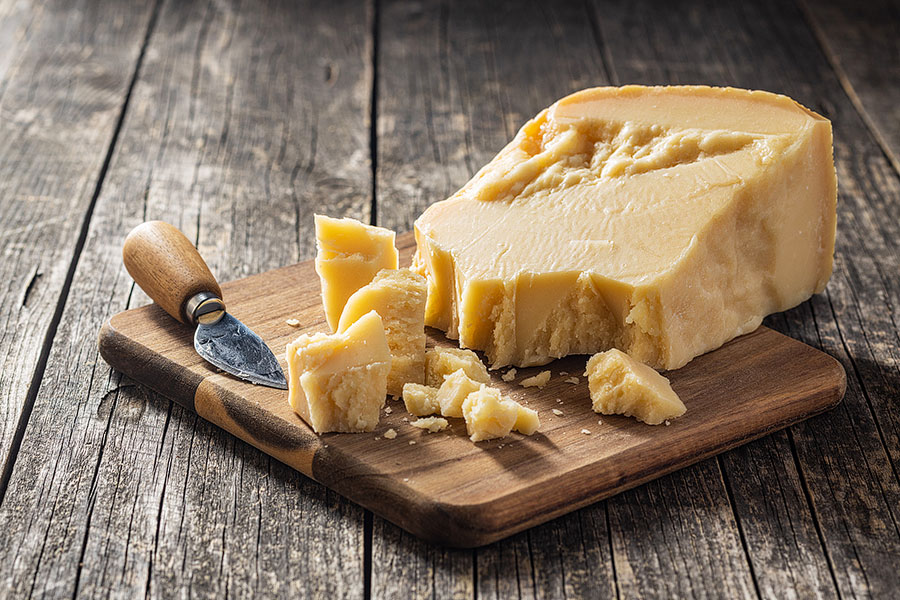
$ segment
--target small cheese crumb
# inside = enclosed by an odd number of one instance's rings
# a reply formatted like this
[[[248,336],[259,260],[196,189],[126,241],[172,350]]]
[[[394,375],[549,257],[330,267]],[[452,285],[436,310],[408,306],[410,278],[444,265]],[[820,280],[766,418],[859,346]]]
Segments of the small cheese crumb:
[[[404,478],[403,480],[404,482],[408,482],[409,480],[408,476],[407,478]]]
[[[410,440],[408,443],[408,445],[415,445],[416,443],[416,441],[414,440]]]
[[[521,387],[536,387],[543,388],[549,381],[551,374],[550,370],[545,370],[534,376],[527,378],[520,382]]]
[[[381,439],[380,436],[376,436],[374,439],[377,441]]]
[[[286,324],[292,327],[299,327],[301,323],[300,322],[299,320],[294,318],[290,318],[285,321]]]
[[[598,425],[602,425],[603,423],[602,419],[598,420]]]
[[[569,374],[568,373],[567,371],[560,371],[559,375],[561,376],[565,376]]]
[[[591,431],[585,428],[584,427],[581,431],[581,433],[587,435],[591,435]]]
[[[408,422],[408,417],[404,417],[403,416],[402,421],[407,422]]]
[[[671,424],[669,420],[666,420],[665,422],[665,426],[669,426]]]
[[[446,429],[449,425],[446,419],[439,417],[429,417],[427,418],[421,418],[411,423],[412,426],[429,431],[429,432],[434,433]]]
[[[573,377],[569,377],[564,380],[567,383],[574,384],[576,385],[580,383],[580,379],[578,377],[574,376]]]
[[[511,368],[505,373],[501,376],[501,379],[506,382],[510,382],[515,378],[517,370],[515,368]]]
[[[390,414],[392,413],[392,409],[390,406],[386,406],[384,410],[385,414]]]
[[[565,414],[560,409],[554,408],[553,410],[552,408],[552,413],[557,416],[562,416]]]
[[[384,437],[386,439],[394,439],[397,437],[397,433],[392,427],[385,432]]]

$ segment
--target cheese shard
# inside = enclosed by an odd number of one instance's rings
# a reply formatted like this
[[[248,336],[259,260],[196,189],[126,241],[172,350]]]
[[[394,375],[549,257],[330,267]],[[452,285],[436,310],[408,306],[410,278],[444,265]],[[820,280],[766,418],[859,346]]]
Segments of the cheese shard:
[[[540,365],[569,354],[590,354],[616,346],[651,366],[672,370],[736,336],[754,330],[767,314],[792,307],[823,289],[831,273],[836,219],[836,185],[830,122],[786,97],[764,92],[697,86],[651,87],[592,88],[565,97],[525,124],[513,140],[455,195],[428,208],[415,223],[417,249],[413,266],[429,280],[426,324],[443,330],[463,347],[485,351],[492,367]]]
[[[476,354],[470,350],[455,348],[435,347],[426,351],[425,360],[425,371],[426,386],[441,387],[445,377],[462,368],[469,378],[480,383],[490,383],[490,376],[487,369]]]
[[[425,416],[434,414],[440,412],[440,405],[437,396],[439,390],[437,388],[415,383],[406,383],[402,389],[402,395],[405,406],[408,412],[416,416]]]
[[[470,439],[474,442],[505,437],[519,424],[522,428],[521,432],[530,435],[536,431],[539,424],[536,412],[521,406],[513,400],[503,397],[498,389],[483,385],[480,389],[469,394],[463,403],[462,408],[463,414]]]
[[[463,417],[462,405],[469,394],[480,389],[483,384],[472,379],[467,375],[464,369],[461,368],[446,376],[437,393],[436,400],[442,416],[459,418]]]
[[[381,319],[377,313],[372,311],[358,320],[344,332],[330,335],[322,333],[302,335],[287,345],[289,401],[294,411],[318,433],[331,432],[353,432],[372,431],[378,423],[381,408],[385,405],[387,380],[391,358]]]
[[[425,351],[426,339],[424,327],[424,319],[426,296],[426,286],[424,277],[407,269],[383,269],[376,274],[372,281],[352,294],[344,305],[337,328],[338,333],[344,331],[362,316],[371,310],[375,310],[382,318],[391,354],[391,370],[388,376],[387,393],[395,396],[401,395],[404,383],[425,383]]]
[[[650,367],[635,360],[617,349],[613,349],[590,357],[586,368],[593,411],[603,414],[621,414],[634,417],[650,425],[656,425],[684,414],[686,407],[671,387],[667,379]]]
[[[370,282],[380,269],[396,269],[400,263],[395,245],[395,234],[390,230],[365,224],[350,218],[337,219],[321,215],[315,215],[317,250],[315,266],[321,282],[323,304],[328,324],[332,331],[336,331],[344,305],[353,293]]]
[[[411,426],[425,430],[431,433],[435,433],[446,429],[449,425],[448,421],[441,417],[427,417],[425,418],[420,418],[410,424]]]

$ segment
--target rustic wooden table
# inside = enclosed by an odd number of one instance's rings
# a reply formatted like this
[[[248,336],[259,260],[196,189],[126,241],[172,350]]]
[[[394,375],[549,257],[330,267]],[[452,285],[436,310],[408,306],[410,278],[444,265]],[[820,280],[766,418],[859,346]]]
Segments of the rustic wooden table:
[[[804,0],[562,3],[302,2],[239,2],[0,0],[0,411],[0,597],[247,597],[584,597],[896,597],[900,592],[900,84],[900,5],[896,0],[840,1],[822,5]],[[96,354],[96,331],[111,314],[148,301],[123,270],[119,249],[125,232],[147,218],[163,218],[188,232],[223,281],[278,267],[313,255],[312,212],[346,215],[404,231],[425,206],[450,194],[498,150],[527,118],[559,97],[581,87],[628,82],[734,85],[786,93],[833,120],[841,199],[835,271],[826,292],[766,323],[840,359],[849,377],[846,398],[834,411],[488,547],[460,552],[427,545],[111,370]]]

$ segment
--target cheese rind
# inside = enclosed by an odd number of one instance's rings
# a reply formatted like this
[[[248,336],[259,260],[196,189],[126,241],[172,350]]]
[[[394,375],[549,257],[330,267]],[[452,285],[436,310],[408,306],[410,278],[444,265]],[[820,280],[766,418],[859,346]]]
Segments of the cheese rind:
[[[440,412],[440,404],[437,397],[438,392],[438,388],[423,385],[415,383],[407,383],[402,388],[402,395],[405,406],[408,412],[416,416],[425,416],[434,414]]]
[[[407,269],[383,269],[377,273],[371,282],[354,292],[345,302],[337,328],[338,333],[343,331],[368,311],[374,310],[381,316],[391,354],[391,370],[388,376],[387,389],[389,395],[401,395],[404,383],[425,383],[425,343],[424,319],[426,296],[426,286],[424,277]]]
[[[385,403],[387,376],[390,369],[390,354],[381,319],[373,310],[361,318],[343,333],[329,335],[322,333],[302,335],[287,345],[286,354],[288,365],[289,402],[294,411],[318,433],[372,431],[378,423],[381,409]]]
[[[321,215],[315,215],[317,250],[315,266],[320,279],[323,304],[328,324],[332,331],[336,331],[345,304],[352,294],[371,281],[380,269],[398,269],[399,256],[395,246],[395,234],[390,230],[365,224],[350,218],[337,219]]]
[[[425,362],[425,372],[426,386],[441,387],[445,377],[462,368],[469,378],[480,383],[490,383],[490,376],[487,369],[476,354],[470,350],[457,348],[435,347],[426,351]]]
[[[636,361],[616,348],[595,355],[590,358],[586,366],[593,411],[602,414],[621,414],[634,417],[650,425],[656,425],[684,414],[686,407],[671,387],[667,379],[650,367]]]
[[[836,218],[836,186],[830,122],[786,97],[764,92],[696,86],[651,87],[631,86],[620,88],[593,88],[565,97],[524,125],[513,141],[451,198],[430,206],[415,223],[417,248],[413,267],[429,279],[426,324],[443,330],[463,347],[485,350],[492,367],[541,365],[559,357],[617,347],[655,367],[673,369],[737,336],[755,329],[765,315],[792,307],[824,288],[831,272]]]

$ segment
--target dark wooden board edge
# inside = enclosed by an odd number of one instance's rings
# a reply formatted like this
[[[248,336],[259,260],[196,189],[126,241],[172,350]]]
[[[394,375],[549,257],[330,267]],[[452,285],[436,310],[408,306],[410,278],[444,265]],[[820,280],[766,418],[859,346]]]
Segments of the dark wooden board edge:
[[[798,411],[742,436],[722,439],[702,451],[672,456],[671,460],[653,463],[652,468],[623,475],[613,485],[598,489],[582,483],[562,501],[548,504],[546,490],[539,484],[526,493],[507,494],[483,504],[451,504],[435,501],[403,485],[361,462],[354,460],[331,448],[313,433],[284,436],[276,424],[260,433],[252,431],[243,424],[265,422],[243,398],[215,383],[214,378],[192,374],[182,377],[171,377],[174,364],[118,332],[112,322],[115,316],[103,325],[99,337],[100,354],[110,365],[136,381],[171,399],[246,442],[426,541],[450,547],[469,548],[486,545],[632,488],[827,411],[839,404],[846,390],[846,374],[840,363],[831,356],[807,346],[828,363],[827,371],[834,382],[825,391],[805,398],[806,410]],[[599,465],[590,465],[568,475],[567,479],[589,480]]]

